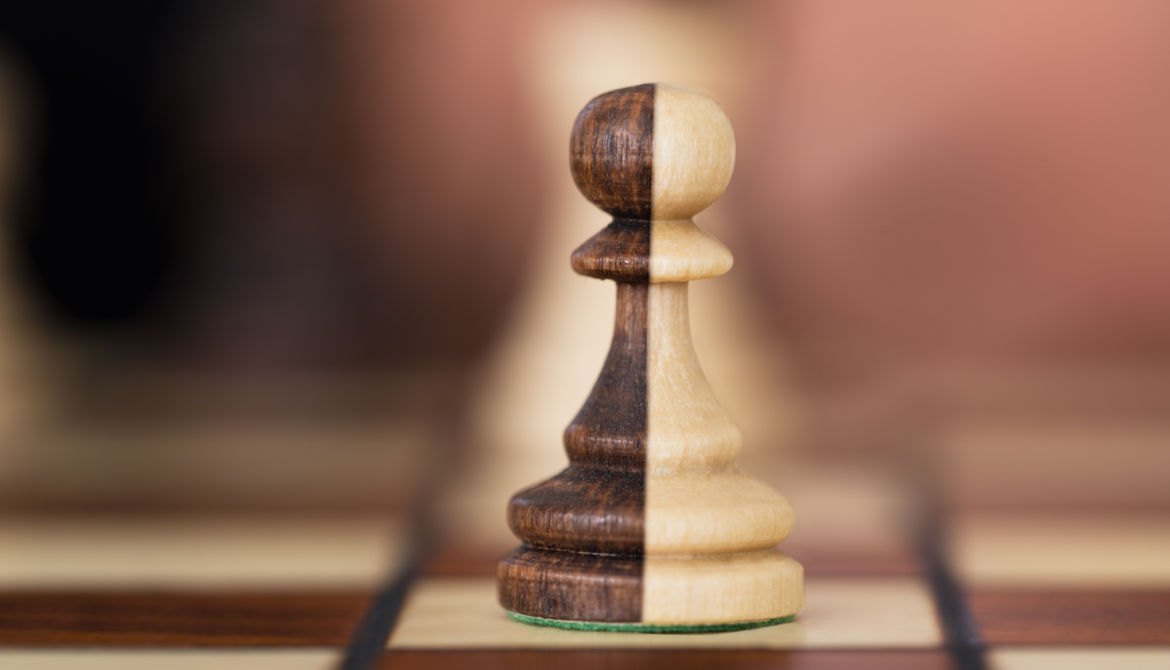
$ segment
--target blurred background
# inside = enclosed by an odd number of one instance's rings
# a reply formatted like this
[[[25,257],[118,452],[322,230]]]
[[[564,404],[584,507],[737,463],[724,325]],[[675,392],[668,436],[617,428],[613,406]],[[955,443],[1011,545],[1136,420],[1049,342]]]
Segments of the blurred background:
[[[692,287],[696,346],[714,387],[745,432],[744,464],[792,497],[800,518],[793,554],[815,564],[817,548],[800,529],[834,526],[840,536],[886,541],[883,523],[910,489],[955,514],[1140,513],[1164,525],[1170,505],[1170,188],[1170,4],[1154,0],[1114,2],[713,2],[263,0],[78,3],[53,0],[0,7],[0,506],[13,513],[429,513],[481,547],[507,548],[503,511],[508,494],[563,465],[560,436],[600,370],[612,325],[612,286],[571,274],[568,253],[607,221],[576,193],[567,170],[567,138],[576,111],[600,91],[661,80],[707,91],[729,111],[740,143],[736,172],[725,198],[697,220],[736,253],[735,271]]]

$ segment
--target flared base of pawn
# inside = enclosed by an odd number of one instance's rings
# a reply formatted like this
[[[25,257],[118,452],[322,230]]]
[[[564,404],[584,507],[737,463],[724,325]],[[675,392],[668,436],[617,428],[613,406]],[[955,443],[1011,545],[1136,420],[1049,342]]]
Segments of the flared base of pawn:
[[[498,569],[500,602],[506,610],[529,623],[587,630],[616,630],[650,632],[702,632],[755,627],[780,623],[796,615],[803,606],[803,567],[776,549],[714,556],[680,557],[627,557],[552,551],[522,547],[502,559]]]
[[[680,558],[672,557],[647,557],[644,568],[642,622],[664,625],[715,625],[776,620],[794,616],[802,609],[804,601],[803,566],[776,549],[748,553]]]
[[[529,616],[507,611],[509,617],[522,623],[569,630],[611,632],[624,632],[658,634],[687,634],[727,632],[772,626],[793,621],[796,615],[766,620],[723,624],[709,624],[675,625],[640,623],[624,623],[560,620]]]

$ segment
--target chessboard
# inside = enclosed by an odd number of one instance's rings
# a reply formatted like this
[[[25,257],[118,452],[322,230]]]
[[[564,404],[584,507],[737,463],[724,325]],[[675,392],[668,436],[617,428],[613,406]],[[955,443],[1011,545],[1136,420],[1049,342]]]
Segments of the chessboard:
[[[1017,512],[989,511],[931,513],[904,480],[833,468],[786,473],[782,478],[803,520],[784,547],[806,566],[806,608],[793,623],[751,630],[697,635],[578,632],[529,626],[509,620],[495,599],[495,562],[512,544],[505,530],[473,533],[380,514],[188,514],[163,518],[128,515],[23,514],[0,519],[0,666],[8,668],[359,668],[554,667],[999,668],[1165,668],[1170,662],[1170,524],[1163,515],[1134,511]],[[488,507],[467,526],[502,527],[500,510]]]
[[[884,314],[883,304],[830,288],[849,258],[886,277],[890,306],[950,285],[935,274],[952,257],[967,263],[960,287],[984,281],[1004,292],[1018,290],[983,255],[900,255],[889,241],[925,231],[928,244],[949,212],[955,226],[992,221],[1002,204],[992,199],[985,212],[964,163],[932,157],[957,150],[975,176],[1054,178],[1065,194],[1065,172],[1014,171],[1014,165],[1064,163],[1064,153],[970,136],[978,150],[937,142],[928,123],[901,154],[879,152],[885,141],[840,153],[855,143],[839,131],[874,118],[901,133],[912,114],[893,114],[878,94],[906,96],[844,63],[860,25],[844,23],[849,39],[833,42],[832,11],[804,43],[774,29],[800,18],[724,16],[722,3],[573,3],[517,24],[535,26],[523,41],[527,71],[489,98],[463,72],[490,73],[483,47],[515,41],[516,35],[468,4],[450,13],[460,31],[400,20],[395,4],[348,5],[334,17],[360,29],[355,156],[371,175],[422,176],[392,189],[380,176],[353,190],[361,203],[355,222],[326,210],[288,225],[289,210],[312,204],[321,162],[312,147],[338,142],[295,106],[275,125],[289,79],[283,57],[205,48],[240,74],[203,95],[226,105],[195,106],[191,137],[210,137],[210,166],[239,163],[210,181],[209,200],[233,205],[207,219],[254,223],[244,233],[210,235],[191,255],[209,286],[176,299],[201,327],[179,326],[161,374],[134,339],[110,347],[110,353],[42,333],[24,320],[24,293],[0,272],[0,668],[618,668],[1170,669],[1170,369],[1141,358],[1132,388],[1118,381],[1124,360],[1106,360],[1104,375],[1037,374],[1010,356],[994,371],[977,355],[953,371],[925,354],[856,366],[808,329],[803,349],[756,323],[786,319],[777,297],[837,295],[842,314]],[[507,496],[565,466],[558,439],[605,360],[613,288],[572,275],[568,253],[606,225],[565,174],[565,140],[572,114],[605,87],[663,79],[726,93],[745,128],[739,209],[713,210],[703,230],[745,232],[808,210],[805,245],[758,233],[743,272],[694,287],[694,343],[714,387],[744,429],[743,469],[787,496],[796,512],[794,530],[780,548],[804,566],[805,606],[792,622],[747,630],[686,635],[562,630],[509,619],[496,596],[499,558],[517,547],[505,521]],[[381,329],[417,328],[400,343],[434,339],[455,354],[465,323],[487,295],[465,289],[522,257],[499,253],[541,225],[541,242],[524,245],[532,272],[496,340],[474,362],[438,355],[415,364],[408,345],[374,381],[294,384],[277,372],[252,387],[248,371],[321,349],[342,349],[348,330],[317,329],[365,285]],[[779,82],[773,43],[831,64],[791,80],[772,97],[757,82]],[[1063,259],[1080,270],[1078,246],[1049,246],[1047,237],[1029,257],[1013,235],[1006,259]],[[227,41],[281,55],[279,30],[253,38],[225,20]],[[1056,207],[1006,209],[1021,219],[1110,203],[1109,190]],[[827,274],[798,271],[790,277],[814,281],[778,291],[769,268],[794,261],[819,266]],[[762,208],[781,199],[763,196],[803,183],[813,193],[790,212]],[[1011,129],[1009,106],[970,107],[980,127]],[[824,121],[760,139],[779,113]],[[1108,124],[1040,138],[1055,147],[1080,144]],[[1007,58],[985,73],[988,83],[1014,68],[1034,77],[1049,71]],[[116,44],[86,18],[75,32],[31,30]],[[876,50],[852,52],[859,65],[886,49],[886,23],[873,23]],[[1127,187],[1113,198],[1126,207],[1094,209],[1112,227],[1133,200]],[[1033,301],[982,313],[1029,325],[1032,314],[1019,308]],[[0,117],[19,89],[0,65]],[[904,330],[907,349],[929,340],[931,321]],[[344,272],[351,245],[385,248]],[[1101,187],[1135,177],[1102,160]],[[851,221],[875,244],[852,247],[840,236]],[[240,182],[280,186],[258,199],[239,197]],[[401,230],[454,254],[443,265]],[[404,80],[421,94],[416,108],[397,106]],[[234,159],[214,148],[257,131]],[[927,299],[945,315],[964,305],[963,296]],[[387,222],[389,237],[367,237],[365,219]],[[218,90],[258,91],[235,108]],[[1053,97],[1058,102],[1118,100],[1085,88],[1085,97]],[[299,160],[256,160],[266,145]],[[334,171],[322,178],[321,202],[333,201]],[[428,81],[455,89],[446,110]],[[1075,51],[1036,52],[1063,67]],[[95,194],[94,170],[69,163]],[[528,94],[527,117],[515,116],[517,90]],[[1032,118],[1014,128],[1023,139],[1041,128]],[[420,291],[423,272],[439,287],[429,296]],[[1065,287],[1066,278],[1042,275],[1040,284]],[[1052,43],[1099,44],[1072,34]],[[68,230],[102,230],[86,217]],[[541,148],[524,157],[521,135]],[[123,142],[125,133],[103,128],[102,136]],[[311,35],[297,19],[284,30]]]

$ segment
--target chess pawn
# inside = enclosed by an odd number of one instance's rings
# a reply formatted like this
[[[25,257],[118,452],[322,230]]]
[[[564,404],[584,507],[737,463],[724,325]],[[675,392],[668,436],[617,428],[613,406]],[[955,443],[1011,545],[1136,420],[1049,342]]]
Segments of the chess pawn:
[[[555,477],[517,493],[508,504],[508,522],[523,544],[498,565],[499,600],[514,618],[533,623],[580,629],[684,632],[745,628],[782,622],[794,616],[803,605],[803,567],[776,549],[792,528],[793,514],[789,501],[766,485],[741,473],[735,463],[742,437],[716,399],[703,374],[690,339],[687,282],[722,275],[733,265],[729,250],[694,224],[691,218],[711,205],[727,187],[734,165],[734,136],[728,117],[710,97],[690,90],[655,83],[605,93],[588,103],[576,120],[570,142],[572,178],[587,199],[615,218],[611,224],[573,252],[571,263],[575,272],[617,283],[616,325],[610,350],[594,389],[563,435],[571,465]]]

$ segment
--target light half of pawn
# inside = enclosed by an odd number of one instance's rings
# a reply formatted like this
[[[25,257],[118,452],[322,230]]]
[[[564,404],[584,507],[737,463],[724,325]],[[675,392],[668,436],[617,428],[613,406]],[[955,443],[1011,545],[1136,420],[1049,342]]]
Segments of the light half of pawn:
[[[523,544],[498,563],[498,600],[513,618],[530,623],[574,629],[653,632],[708,632],[788,622],[803,606],[803,567],[776,549],[792,528],[793,512],[788,501],[768,486],[740,472],[735,460],[743,438],[715,397],[699,365],[689,334],[688,281],[718,276],[730,270],[732,257],[724,245],[698,228],[691,219],[722,195],[734,166],[735,140],[728,117],[708,95],[656,83],[603,93],[588,103],[576,120],[570,140],[570,168],[583,195],[615,219],[573,253],[570,265],[580,274],[617,282],[617,307],[613,342],[595,386],[562,437],[571,464],[565,471],[514,495],[507,508],[510,527]]]

